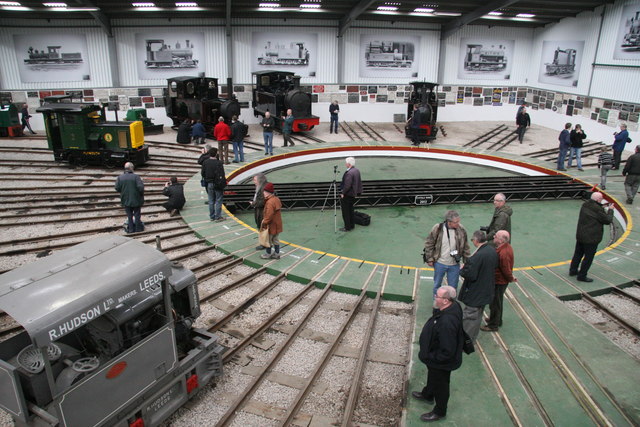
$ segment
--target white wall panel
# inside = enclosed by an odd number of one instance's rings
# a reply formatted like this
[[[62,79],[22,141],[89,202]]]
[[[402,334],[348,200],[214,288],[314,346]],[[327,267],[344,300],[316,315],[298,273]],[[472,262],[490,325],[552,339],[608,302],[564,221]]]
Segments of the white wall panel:
[[[3,59],[0,63],[0,74],[2,78],[2,90],[22,89],[26,90],[51,89],[108,87],[112,85],[108,61],[108,45],[107,36],[101,28],[95,26],[95,21],[53,20],[49,23],[44,20],[37,22],[42,25],[38,27],[29,27],[17,21],[3,20],[0,30],[0,55]],[[17,56],[14,47],[13,34],[31,34],[52,35],[61,34],[84,34],[86,38],[91,80],[85,81],[58,81],[42,83],[23,83],[20,78]]]
[[[146,33],[153,34],[154,30],[160,33],[166,33],[169,28],[165,26],[161,27],[135,26],[119,27],[114,28],[114,33],[116,40],[120,80],[121,86],[166,86],[166,77],[155,79],[139,79],[136,63],[137,50],[135,44],[135,34],[140,33]],[[220,78],[219,83],[224,83],[227,78],[225,28],[220,26],[179,26],[170,30],[178,34],[182,31],[193,33],[204,33],[205,53],[205,76]],[[176,70],[175,76],[182,75],[191,75],[189,69]]]
[[[266,21],[269,25],[265,26],[265,20],[234,20],[232,29],[234,68],[234,83],[243,84],[249,84],[253,81],[251,76],[252,52],[252,32],[298,32],[306,34],[313,33],[318,33],[318,52],[314,54],[318,56],[316,77],[302,77],[301,84],[333,83],[337,81],[337,64],[338,50],[336,21],[315,21],[274,19]]]
[[[528,81],[530,86],[546,89],[563,91],[568,93],[581,94],[588,94],[591,77],[592,68],[598,44],[598,37],[603,7],[599,7],[595,12],[584,12],[573,18],[565,18],[558,23],[535,31],[530,59],[531,66],[529,70]],[[576,69],[580,69],[577,87],[567,86],[539,82],[539,74],[542,58],[543,41],[585,41],[581,63],[576,63]]]
[[[433,82],[437,81],[439,49],[439,39],[440,33],[438,25],[425,26],[423,23],[421,30],[413,29],[389,29],[387,24],[387,29],[372,27],[369,22],[358,22],[344,33],[344,83],[359,84],[375,83],[380,84],[402,84],[418,80],[424,80]],[[416,50],[416,56],[418,63],[418,76],[402,78],[394,77],[360,77],[360,37],[364,34],[376,34],[382,37],[401,36],[411,36],[420,38],[420,43]]]
[[[443,64],[442,84],[450,85],[483,86],[519,86],[526,85],[530,66],[533,33],[533,29],[525,28],[493,27],[474,25],[468,25],[453,34],[444,41],[443,51],[440,57]],[[514,53],[511,70],[510,79],[458,79],[458,72],[460,53],[460,42],[464,38],[507,40],[515,40]]]

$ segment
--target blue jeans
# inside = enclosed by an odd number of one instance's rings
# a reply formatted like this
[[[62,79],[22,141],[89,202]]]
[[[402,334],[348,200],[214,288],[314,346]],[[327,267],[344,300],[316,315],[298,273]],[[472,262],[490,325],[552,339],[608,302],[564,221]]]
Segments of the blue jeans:
[[[337,113],[336,115],[331,114],[330,117],[330,132],[332,131],[336,133],[338,132],[338,117]]]
[[[209,208],[209,213],[210,219],[214,220],[222,217],[221,211],[221,207],[223,202],[223,190],[216,190],[213,183],[209,182],[207,185],[208,200]]]
[[[263,132],[265,155],[268,154],[273,154],[273,132]]]
[[[140,232],[144,231],[144,227],[141,221],[141,207],[129,207],[125,206],[125,211],[127,215],[128,220],[127,225],[127,232],[130,233],[136,232]]]
[[[446,265],[436,262],[434,264],[434,287],[433,292],[435,297],[437,290],[442,284],[443,279],[446,272],[448,285],[453,287],[457,289],[459,278],[460,268],[460,264],[450,265]]]
[[[567,152],[569,151],[570,147],[566,147],[561,144],[559,148],[559,153],[557,161],[557,168],[558,170],[565,169],[565,163]]]
[[[234,160],[236,162],[244,162],[244,160],[243,141],[239,141],[241,142],[232,142],[233,146]]]
[[[581,148],[579,148],[571,147],[568,163],[568,166],[571,167],[574,155],[577,161],[577,167],[582,170],[581,157]]]

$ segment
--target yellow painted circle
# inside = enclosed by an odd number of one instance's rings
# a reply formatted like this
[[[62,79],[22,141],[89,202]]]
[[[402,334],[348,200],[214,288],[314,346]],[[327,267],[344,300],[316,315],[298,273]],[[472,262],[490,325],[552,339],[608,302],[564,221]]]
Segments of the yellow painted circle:
[[[113,138],[112,134],[108,133],[107,133],[105,134],[104,135],[104,139],[106,142],[110,142],[114,139]]]

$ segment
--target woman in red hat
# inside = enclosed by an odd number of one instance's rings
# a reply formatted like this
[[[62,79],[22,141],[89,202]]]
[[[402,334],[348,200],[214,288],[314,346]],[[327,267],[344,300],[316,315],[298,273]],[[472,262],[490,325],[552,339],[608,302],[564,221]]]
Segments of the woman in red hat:
[[[279,198],[275,195],[275,191],[273,183],[269,182],[264,185],[263,191],[265,202],[264,207],[263,218],[261,228],[269,230],[269,240],[270,246],[266,248],[266,253],[261,255],[262,259],[280,259],[280,243],[278,238],[283,229],[281,213],[282,204]],[[274,251],[272,254],[272,248],[273,247]]]

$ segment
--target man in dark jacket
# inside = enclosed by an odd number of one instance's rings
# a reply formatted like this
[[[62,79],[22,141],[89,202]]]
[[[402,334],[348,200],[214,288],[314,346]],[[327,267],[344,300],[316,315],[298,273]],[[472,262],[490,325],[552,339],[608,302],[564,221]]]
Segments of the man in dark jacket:
[[[209,158],[203,161],[201,172],[202,179],[205,181],[208,195],[209,213],[211,221],[222,221],[225,219],[222,215],[223,192],[226,185],[225,171],[222,162],[217,158],[218,150],[213,146],[209,151]]]
[[[487,229],[487,241],[492,242],[493,238],[498,230],[505,230],[511,235],[511,217],[513,212],[512,208],[506,205],[506,197],[503,193],[499,193],[494,196],[494,213],[490,224]]]
[[[265,155],[273,155],[273,130],[275,126],[275,121],[268,110],[261,122],[261,125],[263,129],[263,136],[265,152]]]
[[[601,203],[603,199],[602,193],[594,192],[589,200],[582,205],[577,226],[576,239],[576,244],[573,257],[570,265],[569,276],[577,276],[577,281],[590,282],[594,280],[586,276],[591,265],[599,244],[603,237],[603,225],[612,223],[614,212],[612,206],[603,207]]]
[[[625,147],[627,143],[631,142],[627,128],[627,124],[620,124],[620,132],[614,132],[614,141],[612,147],[613,148],[614,162],[613,170],[618,170],[621,161],[621,157]]]
[[[163,189],[163,195],[164,195],[170,198],[162,205],[166,210],[170,212],[170,216],[176,216],[183,207],[186,202],[184,195],[183,185],[178,183],[178,177],[172,176]]]
[[[419,340],[420,347],[419,354],[419,359],[426,365],[428,370],[426,386],[420,392],[412,391],[412,397],[432,404],[435,398],[435,406],[432,411],[421,415],[421,420],[427,422],[436,421],[446,416],[449,397],[449,388],[451,371],[458,369],[462,363],[462,350],[464,338],[462,324],[462,310],[459,304],[455,301],[456,291],[452,286],[443,286],[438,289],[435,300],[435,308],[433,316],[427,321],[422,330]]]
[[[291,133],[292,135],[295,119],[293,115],[292,109],[287,109],[286,116],[283,120],[282,130],[283,140],[283,147],[287,147],[288,144],[294,146],[295,144],[291,138]]]
[[[410,119],[410,124],[412,141],[412,145],[419,146],[420,142],[421,122],[421,113],[418,104],[414,104],[414,108]]]
[[[477,250],[469,259],[460,272],[460,276],[465,279],[461,288],[459,300],[465,304],[463,311],[463,325],[464,329],[471,339],[475,342],[479,332],[484,306],[490,303],[493,299],[495,289],[495,270],[498,265],[498,256],[494,248],[487,244],[487,240],[485,232],[478,230],[473,233],[472,241]]]
[[[523,105],[520,109],[518,114],[516,118],[516,125],[518,126],[516,130],[520,144],[522,144],[525,132],[527,127],[529,127],[531,123],[529,114],[528,114],[526,109]]]
[[[22,130],[24,131],[26,126],[26,128],[28,128],[31,134],[37,134],[32,129],[30,125],[29,119],[32,117],[29,113],[27,104],[24,104],[22,109],[21,112],[21,118]]]
[[[355,159],[352,157],[347,157],[345,161],[347,170],[345,172],[342,179],[341,188],[341,208],[344,225],[344,227],[339,230],[346,232],[353,230],[355,226],[354,218],[355,214],[354,207],[356,196],[360,195],[363,190],[361,178],[359,170],[355,166]]]
[[[582,129],[581,125],[577,124],[570,134],[571,148],[568,161],[568,168],[572,167],[572,162],[574,155],[577,162],[577,167],[579,171],[583,171],[581,158],[581,154],[582,148],[584,144],[583,141],[587,136]]]
[[[231,133],[231,140],[233,145],[233,149],[234,157],[233,163],[244,162],[244,153],[243,146],[245,134],[245,124],[239,121],[238,116],[234,115],[232,118]]]
[[[626,203],[628,204],[632,204],[634,198],[637,193],[640,186],[640,146],[636,146],[635,153],[628,158],[622,173],[623,176],[626,176],[624,183],[625,190],[627,198]]]
[[[338,102],[339,101],[335,100],[330,104],[329,108],[330,116],[330,133],[336,132],[334,133],[338,134],[338,129],[339,111],[340,113]]]
[[[177,132],[177,136],[176,141],[181,144],[188,144],[191,142],[191,138],[192,128],[190,119],[185,119],[179,126]]]
[[[205,143],[206,133],[206,129],[204,125],[202,124],[201,120],[199,120],[193,125],[192,130],[192,134],[193,142],[196,144],[203,144]]]
[[[128,219],[126,233],[140,232],[144,231],[144,226],[141,220],[141,207],[144,203],[144,185],[140,177],[134,173],[134,166],[130,161],[124,164],[124,173],[117,178],[115,186],[115,190],[120,193],[121,199],[121,203],[124,208]]]
[[[559,154],[557,160],[557,170],[562,171],[566,171],[565,164],[565,159],[568,152],[571,146],[570,131],[572,124],[568,122],[566,123],[564,128],[561,132],[558,138],[560,142],[559,145]]]

